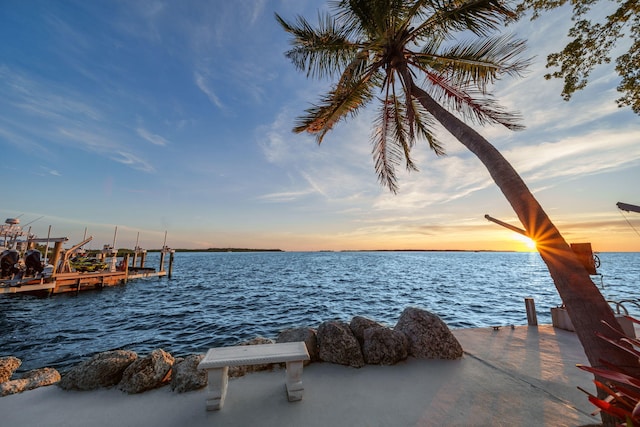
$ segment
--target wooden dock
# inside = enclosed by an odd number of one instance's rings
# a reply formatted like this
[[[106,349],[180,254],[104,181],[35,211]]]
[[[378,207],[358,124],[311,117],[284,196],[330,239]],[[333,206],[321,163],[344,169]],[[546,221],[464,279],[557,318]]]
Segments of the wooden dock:
[[[47,296],[64,293],[98,290],[108,287],[120,285],[136,279],[171,276],[175,251],[165,248],[161,252],[159,271],[153,268],[144,267],[145,257],[141,258],[138,266],[134,255],[133,264],[129,266],[129,258],[127,254],[121,262],[126,266],[124,270],[113,269],[91,272],[57,272],[49,277],[34,278],[30,280],[0,281],[0,294],[24,294],[40,296]],[[169,267],[168,271],[164,269],[165,253],[169,253]]]
[[[52,277],[32,280],[26,283],[11,285],[0,286],[0,294],[8,293],[13,295],[18,293],[45,296],[73,292],[77,293],[82,291],[103,289],[104,288],[123,284],[130,280],[145,278],[162,277],[167,276],[167,271],[155,271],[155,269],[143,268],[145,269],[133,269],[129,272],[125,271],[107,272],[81,272],[59,273]]]
[[[54,237],[38,238],[23,230],[19,225],[20,221],[16,218],[8,218],[0,229],[0,294],[34,294],[39,296],[99,289],[123,284],[130,280],[166,276],[171,278],[175,251],[166,246],[166,235],[160,254],[159,271],[145,266],[147,251],[138,246],[137,238],[135,248],[119,258],[118,251],[115,247],[117,228],[115,229],[113,245],[104,245],[103,249],[92,256],[88,256],[80,249],[94,237],[89,237],[67,249],[63,249],[63,244],[69,240],[65,237]],[[37,247],[38,243],[46,243],[44,261],[41,252]],[[165,271],[165,257],[169,254],[169,269]],[[49,255],[49,243],[55,244]]]

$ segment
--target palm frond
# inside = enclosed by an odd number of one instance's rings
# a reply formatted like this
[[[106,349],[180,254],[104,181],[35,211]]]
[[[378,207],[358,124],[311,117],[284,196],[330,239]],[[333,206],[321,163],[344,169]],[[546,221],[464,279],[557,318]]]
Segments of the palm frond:
[[[353,59],[344,69],[337,84],[337,87],[348,87],[352,81],[365,80],[373,78],[380,66],[381,65],[375,62],[371,62],[368,50],[364,49],[355,55]]]
[[[428,115],[424,116],[425,110],[411,99],[405,99],[403,94],[397,95],[394,82],[386,86],[385,97],[381,101],[379,113],[374,124],[374,131],[372,137],[375,168],[380,182],[393,192],[397,192],[397,184],[395,168],[404,162],[407,171],[419,171],[411,157],[411,151],[416,141],[414,129],[418,129],[418,134],[425,137],[437,154],[445,154],[430,130],[431,123],[428,123]],[[409,115],[406,110],[408,106],[420,114]],[[427,117],[426,121],[423,117]]]
[[[413,78],[411,70],[406,67],[401,68],[395,68],[387,71],[392,75],[397,75],[403,89],[405,104],[405,119],[409,126],[409,132],[411,139],[415,138],[415,130],[414,126],[416,113],[413,103],[411,101],[412,86],[414,85]]]
[[[382,35],[388,34],[389,29],[396,28],[401,25],[402,19],[405,14],[407,0],[338,0],[331,3],[338,19],[347,25],[353,28],[357,28],[370,39],[374,40]]]
[[[426,73],[430,68],[435,70],[454,86],[466,86],[473,84],[483,93],[487,93],[487,85],[492,84],[504,75],[521,76],[530,63],[530,59],[519,59],[518,56],[522,54],[526,47],[525,41],[514,39],[510,34],[497,37],[485,38],[474,41],[464,41],[448,47],[439,52],[435,44],[426,44],[420,53],[411,58],[411,63]]]
[[[386,90],[386,97],[382,102],[390,105],[394,105],[394,120],[395,138],[396,144],[403,149],[407,170],[417,170],[417,168],[411,160],[410,153],[415,141],[415,131],[416,111],[414,103],[412,103],[411,88],[413,84],[412,77],[408,70],[403,73],[396,69],[388,69],[386,82],[384,87]],[[400,82],[402,89],[402,94],[398,95],[396,88],[396,82]],[[398,104],[403,100],[403,105]]]
[[[398,148],[404,146],[396,139],[405,137],[403,133],[404,127],[397,121],[401,116],[401,112],[397,111],[401,104],[393,97],[382,101],[378,116],[374,123],[374,132],[372,137],[373,147],[372,152],[374,159],[374,165],[380,183],[385,186],[393,193],[397,193],[398,188],[397,179],[395,172],[397,166],[402,162],[405,151]]]
[[[437,138],[435,137],[433,129],[435,125],[435,121],[433,118],[415,98],[411,97],[411,101],[414,109],[417,112],[415,116],[415,125],[417,133],[417,137],[425,139],[428,143],[431,150],[438,156],[443,156],[447,154],[444,148]]]
[[[316,135],[316,141],[320,144],[327,132],[331,130],[333,126],[348,115],[354,115],[372,99],[372,90],[375,85],[376,80],[375,76],[367,76],[366,78],[355,80],[343,80],[337,85],[325,96],[321,100],[320,104],[314,105],[305,111],[306,114],[298,118],[293,131],[299,133],[306,131]]]
[[[411,138],[415,140],[415,130],[417,129],[418,136],[427,140],[430,149],[438,156],[445,155],[445,151],[441,144],[434,135],[432,130],[434,122],[433,118],[423,106],[413,95],[414,77],[410,69],[406,69],[400,77],[403,87],[406,106],[405,118],[409,121]],[[407,167],[410,168],[408,163]]]
[[[470,31],[477,35],[485,36],[497,30],[504,21],[516,17],[515,11],[506,6],[504,0],[418,0],[415,6],[414,18],[422,22],[413,31],[415,40],[430,38],[434,33],[451,36],[452,32]]]
[[[431,96],[450,110],[456,112],[464,118],[480,125],[493,124],[500,124],[511,130],[521,130],[525,128],[521,123],[522,118],[519,113],[510,112],[501,107],[490,94],[483,93],[474,87],[461,85],[453,86],[450,81],[440,75],[433,73],[427,73],[427,79],[431,83],[429,92]]]
[[[395,151],[402,153],[402,159],[405,161],[406,169],[410,171],[418,171],[411,158],[411,150],[415,144],[414,122],[415,114],[411,115],[406,110],[407,106],[412,107],[411,103],[394,96],[392,100],[393,112],[391,124],[393,131],[390,135],[392,138],[392,146],[397,148]]]
[[[296,24],[288,22],[276,13],[275,17],[285,31],[293,35],[291,42],[293,48],[284,53],[289,58],[298,70],[306,72],[308,76],[316,78],[332,77],[338,73],[341,68],[350,63],[359,50],[359,45],[349,40],[352,33],[350,28],[339,25],[334,18],[329,15],[318,15],[319,24],[317,30],[304,18],[298,15]]]

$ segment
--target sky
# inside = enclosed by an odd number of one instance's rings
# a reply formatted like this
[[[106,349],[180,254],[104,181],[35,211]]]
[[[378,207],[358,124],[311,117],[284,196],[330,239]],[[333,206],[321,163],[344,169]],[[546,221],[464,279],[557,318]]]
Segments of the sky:
[[[400,249],[469,250],[529,250],[518,234],[485,220],[485,213],[521,228],[515,214],[480,162],[444,130],[437,135],[445,144],[447,157],[436,157],[421,140],[412,151],[420,172],[399,173],[400,193],[393,195],[378,183],[371,152],[372,110],[337,125],[319,146],[312,135],[291,133],[296,119],[329,88],[330,82],[313,80],[298,72],[284,54],[290,46],[288,36],[276,23],[274,12],[291,21],[300,14],[315,22],[325,0],[97,1],[0,0],[0,170],[3,187],[0,208],[1,219],[19,217],[21,225],[40,236],[68,237],[71,245],[93,235],[87,249],[97,249],[116,240],[116,247],[160,248],[164,243],[173,248],[274,248],[290,251]],[[544,79],[546,56],[563,48],[571,24],[569,10],[557,10],[534,21],[522,20],[504,30],[528,41],[526,56],[534,58],[525,77],[499,80],[491,91],[505,108],[521,113],[526,130],[514,132],[498,127],[476,128],[511,162],[569,243],[591,242],[594,251],[640,251],[640,214],[618,211],[616,201],[640,205],[640,117],[616,105],[618,78],[612,66],[595,69],[588,87],[567,102],[560,97],[562,81]]]

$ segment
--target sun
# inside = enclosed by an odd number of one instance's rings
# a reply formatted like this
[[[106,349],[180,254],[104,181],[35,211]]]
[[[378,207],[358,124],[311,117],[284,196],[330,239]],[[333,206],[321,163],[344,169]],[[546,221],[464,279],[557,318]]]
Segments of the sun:
[[[519,234],[514,234],[514,239],[518,241],[526,247],[526,251],[534,252],[537,251],[536,242],[530,238],[526,236]]]

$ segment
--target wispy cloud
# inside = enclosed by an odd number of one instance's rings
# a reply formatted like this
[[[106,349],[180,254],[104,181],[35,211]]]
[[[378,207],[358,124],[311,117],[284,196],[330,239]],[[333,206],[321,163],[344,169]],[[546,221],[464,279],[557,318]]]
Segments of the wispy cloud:
[[[316,182],[315,178],[306,173],[302,172],[301,175],[314,191],[326,197],[327,195],[326,191],[322,188],[322,184],[320,182]]]
[[[65,137],[73,146],[80,147],[88,151],[100,154],[112,160],[140,171],[150,173],[156,170],[150,163],[143,159],[138,155],[132,153],[109,138],[93,133],[75,129],[59,129],[59,133]]]
[[[124,129],[115,129],[104,119],[107,115],[98,107],[92,104],[93,100],[87,98],[76,90],[55,82],[42,79],[30,73],[0,66],[0,92],[3,96],[0,102],[0,109],[11,108],[14,112],[11,123],[0,119],[0,138],[18,144],[22,150],[36,150],[45,152],[55,146],[66,146],[96,154],[130,166],[134,169],[150,173],[155,169],[138,155],[130,153],[130,149],[126,147],[127,136]],[[156,145],[166,145],[169,141],[138,126],[136,132],[139,136]],[[116,157],[112,153],[120,153]]]
[[[139,127],[136,130],[137,134],[152,144],[160,146],[164,146],[168,144],[168,141],[162,137],[156,134],[154,134],[143,128]]]
[[[4,117],[0,115],[0,139],[24,152],[34,155],[41,154],[46,156],[49,152],[46,146],[36,139],[31,137],[31,135],[34,130],[32,126],[24,126],[14,120],[9,121]]]
[[[247,7],[250,8],[250,25],[254,25],[262,15],[264,11],[266,0],[253,0],[247,3]]]
[[[315,190],[311,188],[309,188],[302,190],[298,191],[282,192],[266,194],[258,197],[258,199],[270,202],[289,202],[300,199],[302,197],[307,196],[315,192]]]
[[[368,138],[366,133],[362,133],[357,121],[350,127],[345,127],[337,131],[338,139],[328,141],[320,148],[312,137],[304,134],[299,135],[292,133],[291,128],[295,120],[288,109],[283,109],[269,126],[259,127],[256,132],[258,143],[267,161],[287,171],[290,176],[287,193],[306,196],[317,193],[330,203],[342,203],[353,198],[355,194],[362,194],[373,185],[375,188],[375,179],[372,174],[371,168]],[[362,179],[363,172],[370,180]]]
[[[50,167],[42,165],[38,169],[32,168],[33,169],[29,171],[36,175],[46,177],[52,177],[50,176],[59,177],[63,175],[57,170],[53,169],[50,168]]]
[[[542,182],[550,182],[563,177],[575,178],[633,166],[640,164],[640,146],[637,142],[637,131],[622,129],[618,131],[595,131],[564,138],[553,142],[543,142],[520,147],[513,150],[506,151],[505,155],[511,159],[513,163],[527,179],[535,183]]]
[[[110,152],[116,149],[116,142],[106,137],[101,133],[96,133],[81,129],[60,127],[58,130],[59,135],[63,137],[66,145],[80,148],[97,153],[103,153]]]
[[[127,2],[126,13],[119,13],[118,19],[114,20],[113,24],[120,32],[128,35],[155,43],[159,43],[163,40],[162,36],[161,21],[166,18],[167,10],[167,6],[166,2],[157,0],[142,0],[131,3]]]
[[[83,118],[94,120],[101,120],[104,116],[95,108],[83,100],[81,95],[74,89],[62,86],[54,82],[35,79],[29,74],[4,66],[0,66],[0,91],[3,95],[4,102],[27,114],[49,120],[67,119],[67,120]]]
[[[151,165],[144,160],[137,157],[134,154],[122,151],[118,151],[110,157],[114,160],[118,162],[132,167],[135,169],[145,172],[154,172],[155,170]]]
[[[194,73],[194,78],[196,86],[206,95],[210,102],[218,108],[222,110],[226,110],[225,106],[217,95],[211,87],[206,78],[198,72]]]

